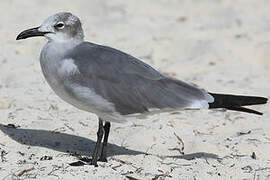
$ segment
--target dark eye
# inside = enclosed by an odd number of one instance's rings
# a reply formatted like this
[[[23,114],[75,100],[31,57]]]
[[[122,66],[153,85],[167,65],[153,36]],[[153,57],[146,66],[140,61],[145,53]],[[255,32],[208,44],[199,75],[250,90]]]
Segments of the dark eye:
[[[54,26],[58,29],[61,29],[65,27],[63,26],[65,26],[63,22],[60,22],[58,23]]]

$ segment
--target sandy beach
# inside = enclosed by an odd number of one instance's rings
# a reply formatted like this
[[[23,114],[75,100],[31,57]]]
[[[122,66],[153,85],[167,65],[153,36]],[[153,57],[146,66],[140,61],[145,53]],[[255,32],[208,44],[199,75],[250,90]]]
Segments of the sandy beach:
[[[213,179],[262,180],[270,179],[270,111],[269,104],[251,107],[254,109],[263,112],[264,116],[221,110],[194,110],[171,112],[151,115],[140,119],[133,118],[124,124],[112,123],[109,141],[108,163],[99,162],[99,168],[88,165],[71,166],[81,158],[90,156],[94,148],[98,123],[96,115],[78,110],[60,99],[51,89],[43,77],[39,62],[40,51],[46,42],[45,38],[34,38],[16,42],[15,37],[23,30],[38,26],[49,16],[57,12],[68,11],[78,16],[82,21],[86,40],[120,49],[146,62],[161,72],[189,83],[195,84],[211,92],[263,96],[270,99],[270,0],[236,0],[232,1],[224,0],[153,0],[145,1],[119,0],[111,1],[103,0],[53,1],[29,0],[25,1],[15,0],[0,1],[0,29],[0,179],[6,180],[15,179],[57,179],[61,180],[76,179],[141,180],[145,179],[162,180],[182,179],[187,180]]]

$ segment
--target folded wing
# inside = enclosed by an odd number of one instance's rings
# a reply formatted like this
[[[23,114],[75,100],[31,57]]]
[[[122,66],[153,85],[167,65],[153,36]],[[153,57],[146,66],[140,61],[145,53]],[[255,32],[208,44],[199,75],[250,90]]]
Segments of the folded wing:
[[[109,47],[97,45],[89,42],[83,42],[64,57],[73,59],[75,64],[80,72],[70,75],[69,79],[72,81],[89,88],[112,104],[119,113],[123,115],[146,112],[152,109],[194,109],[207,108],[209,107],[208,103],[214,101],[213,97],[206,92],[183,82],[163,75],[148,65],[137,59],[127,54],[115,49]]]

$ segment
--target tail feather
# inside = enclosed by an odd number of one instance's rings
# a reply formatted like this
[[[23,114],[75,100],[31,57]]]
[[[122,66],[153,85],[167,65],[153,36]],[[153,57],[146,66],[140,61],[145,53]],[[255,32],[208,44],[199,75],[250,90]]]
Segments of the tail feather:
[[[209,104],[209,108],[224,108],[230,110],[238,111],[262,115],[263,113],[250,109],[242,107],[243,106],[255,105],[262,104],[266,104],[268,100],[267,98],[254,96],[246,96],[238,95],[222,94],[208,93],[214,97],[214,102]]]

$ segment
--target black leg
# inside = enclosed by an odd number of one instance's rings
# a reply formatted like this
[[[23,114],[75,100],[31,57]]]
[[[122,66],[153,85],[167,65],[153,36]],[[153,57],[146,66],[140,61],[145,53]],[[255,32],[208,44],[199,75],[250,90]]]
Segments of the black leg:
[[[100,161],[105,162],[107,162],[107,144],[109,135],[110,127],[110,122],[105,122],[104,129],[105,133],[103,143],[101,154],[100,159]]]
[[[99,123],[97,135],[97,140],[96,144],[92,157],[91,165],[93,165],[97,167],[98,166],[97,163],[98,156],[101,143],[104,132],[103,123],[102,119],[99,118]]]

